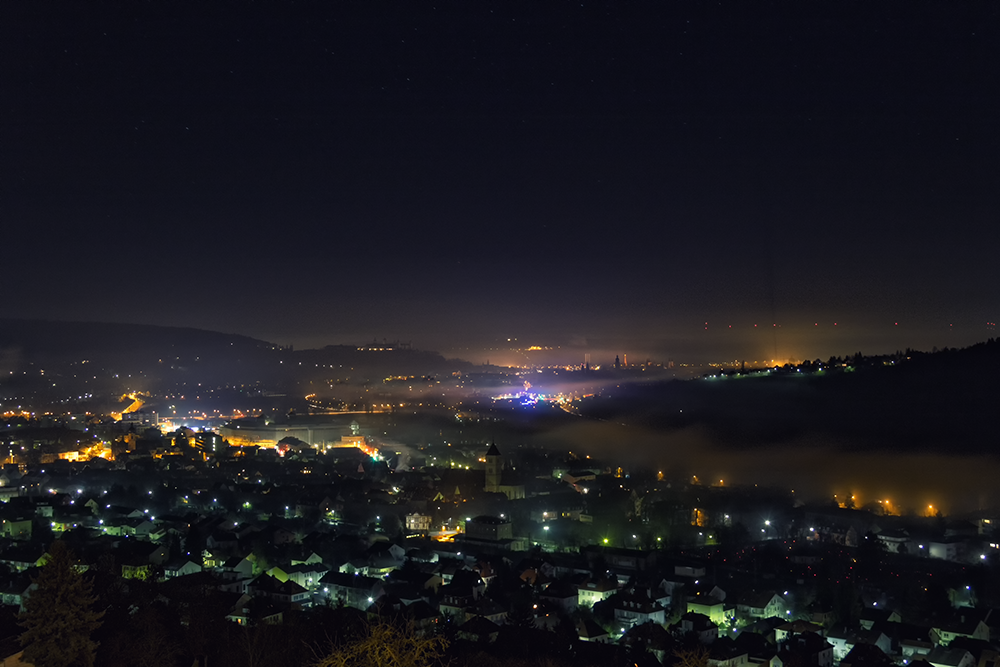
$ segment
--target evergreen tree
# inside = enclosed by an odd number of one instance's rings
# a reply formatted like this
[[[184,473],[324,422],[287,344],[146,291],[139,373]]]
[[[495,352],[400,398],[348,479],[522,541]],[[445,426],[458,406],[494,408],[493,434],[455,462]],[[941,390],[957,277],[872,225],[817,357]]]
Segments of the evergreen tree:
[[[23,660],[38,667],[93,667],[97,645],[90,636],[100,626],[103,612],[96,612],[93,608],[96,598],[92,593],[92,583],[75,567],[75,558],[63,541],[56,541],[52,545],[45,563],[33,581],[37,586],[30,594],[19,617],[19,625],[24,628],[20,641],[24,649]]]

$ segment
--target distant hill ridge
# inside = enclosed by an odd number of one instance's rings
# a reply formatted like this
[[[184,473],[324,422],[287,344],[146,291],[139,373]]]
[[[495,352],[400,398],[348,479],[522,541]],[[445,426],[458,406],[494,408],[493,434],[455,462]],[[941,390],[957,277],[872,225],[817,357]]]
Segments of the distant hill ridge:
[[[229,334],[208,330],[186,327],[115,323],[0,319],[0,348],[16,347],[26,354],[80,353],[85,352],[97,353],[106,351],[119,352],[124,348],[147,345],[152,346],[190,349],[215,346],[239,346],[243,349],[270,349],[278,347],[271,343],[238,334]]]
[[[64,384],[79,374],[80,363],[90,363],[89,368],[116,376],[133,376],[147,378],[149,387],[161,382],[202,383],[216,385],[251,382],[262,382],[285,386],[343,376],[358,381],[375,381],[394,374],[439,374],[472,367],[467,361],[446,359],[436,352],[407,349],[368,351],[365,346],[333,345],[318,349],[295,350],[246,336],[185,327],[109,323],[0,319],[0,370],[13,371],[14,379],[30,368],[29,377],[46,368],[46,376],[61,377]]]

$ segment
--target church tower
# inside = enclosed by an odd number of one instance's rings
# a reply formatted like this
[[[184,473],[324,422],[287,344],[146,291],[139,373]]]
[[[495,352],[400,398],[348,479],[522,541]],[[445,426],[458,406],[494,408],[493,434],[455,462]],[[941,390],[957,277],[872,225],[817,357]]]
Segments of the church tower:
[[[486,471],[484,491],[494,493],[500,493],[502,462],[502,457],[494,441],[489,448],[485,456],[486,462]]]

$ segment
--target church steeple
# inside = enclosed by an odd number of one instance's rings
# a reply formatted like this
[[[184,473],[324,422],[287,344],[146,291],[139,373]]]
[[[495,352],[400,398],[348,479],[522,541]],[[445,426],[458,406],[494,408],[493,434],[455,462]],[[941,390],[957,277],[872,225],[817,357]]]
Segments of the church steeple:
[[[500,492],[502,461],[502,456],[494,441],[490,446],[485,456],[486,462],[486,471],[484,491],[494,493]]]

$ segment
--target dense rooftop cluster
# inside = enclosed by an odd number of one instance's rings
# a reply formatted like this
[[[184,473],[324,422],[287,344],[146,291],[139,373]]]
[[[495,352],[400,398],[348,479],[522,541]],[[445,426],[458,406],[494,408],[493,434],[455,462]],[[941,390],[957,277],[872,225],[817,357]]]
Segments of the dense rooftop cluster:
[[[315,447],[292,437],[273,447],[231,447],[218,433],[92,424],[113,441],[114,458],[5,464],[0,472],[3,632],[16,653],[17,618],[55,539],[67,544],[96,583],[96,605],[106,612],[99,630],[98,664],[118,664],[130,632],[168,643],[178,661],[207,656],[213,666],[234,659],[243,633],[260,641],[277,627],[306,643],[335,628],[367,621],[406,622],[416,635],[445,637],[455,657],[470,661],[481,652],[509,660],[549,659],[586,664],[683,664],[686,659],[733,667],[751,663],[827,665],[925,661],[937,666],[966,667],[993,654],[995,561],[1000,560],[992,516],[899,516],[881,502],[856,510],[850,498],[820,506],[804,504],[789,490],[706,485],[657,472],[630,471],[592,459],[480,442],[387,446],[373,430],[385,422],[363,417],[339,422],[347,447]],[[307,658],[291,650],[282,664],[308,664]],[[12,447],[19,429],[7,431]]]

